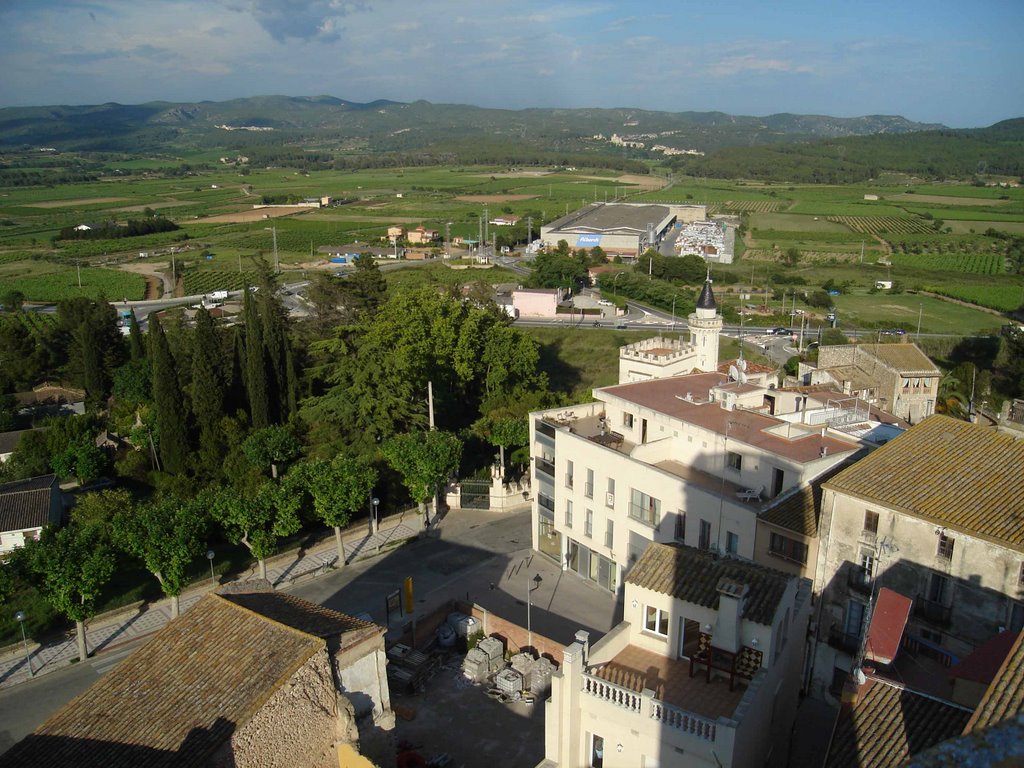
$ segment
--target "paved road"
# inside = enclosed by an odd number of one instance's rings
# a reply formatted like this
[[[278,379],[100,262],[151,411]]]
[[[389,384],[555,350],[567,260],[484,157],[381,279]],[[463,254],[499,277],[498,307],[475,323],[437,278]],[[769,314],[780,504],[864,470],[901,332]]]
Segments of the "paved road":
[[[530,550],[530,521],[528,507],[510,514],[453,509],[431,534],[384,553],[286,589],[291,593],[348,613],[368,612],[381,625],[386,625],[384,596],[401,585],[406,576],[413,576],[417,613],[421,615],[454,598],[470,598],[487,609],[526,626],[526,592],[531,579],[538,573],[542,578],[541,586],[532,593],[531,625],[535,632],[567,645],[578,629],[590,629],[594,641],[621,619],[621,609],[610,594],[573,575],[563,574],[553,562]],[[116,665],[148,638],[140,637],[80,664],[65,666],[35,679],[0,690],[0,754],[33,730],[60,707]],[[392,621],[391,636],[398,635],[402,619]]]

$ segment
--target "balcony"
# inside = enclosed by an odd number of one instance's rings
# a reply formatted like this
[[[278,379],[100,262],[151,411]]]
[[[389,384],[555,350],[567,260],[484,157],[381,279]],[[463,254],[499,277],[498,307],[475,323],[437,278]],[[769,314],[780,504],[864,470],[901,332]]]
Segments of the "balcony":
[[[655,527],[659,524],[660,514],[660,506],[640,505],[630,502],[628,511],[629,517],[650,526]]]
[[[536,472],[539,474],[543,474],[549,477],[552,482],[554,480],[555,472],[554,463],[539,457],[534,458]]]
[[[597,665],[583,675],[583,699],[607,702],[620,709],[624,724],[631,717],[654,719],[660,723],[670,739],[672,734],[706,743],[714,743],[720,736],[719,730],[726,727],[721,719],[736,717],[738,707],[749,689],[741,682],[730,691],[728,681],[717,677],[708,682],[701,676],[690,678],[687,660],[673,659],[628,644],[609,662]]]
[[[935,625],[941,627],[949,627],[951,623],[951,607],[938,602],[926,599],[921,595],[918,596],[914,603],[914,612],[915,616]]]
[[[847,584],[850,589],[866,595],[870,595],[873,587],[873,580],[871,575],[862,567],[850,565],[847,574]]]
[[[538,435],[542,435],[552,440],[555,438],[556,426],[542,419],[535,419],[535,430]]]
[[[860,640],[859,634],[845,632],[838,628],[834,628],[829,632],[828,641],[828,645],[852,656],[856,654],[859,648]]]

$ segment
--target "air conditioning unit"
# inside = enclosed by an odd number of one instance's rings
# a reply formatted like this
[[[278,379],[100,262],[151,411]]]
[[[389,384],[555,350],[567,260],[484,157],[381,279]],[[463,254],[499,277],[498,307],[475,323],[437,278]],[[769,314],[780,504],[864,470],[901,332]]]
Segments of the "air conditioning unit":
[[[606,493],[606,506],[610,507],[614,507],[615,501],[615,493]]]

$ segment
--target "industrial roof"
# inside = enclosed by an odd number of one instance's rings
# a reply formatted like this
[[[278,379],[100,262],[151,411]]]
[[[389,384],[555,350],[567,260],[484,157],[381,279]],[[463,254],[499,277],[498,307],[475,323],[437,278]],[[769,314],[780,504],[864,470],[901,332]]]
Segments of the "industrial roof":
[[[844,705],[839,716],[826,762],[826,768],[895,768],[904,764],[908,758],[937,743],[960,733],[970,716],[969,710],[928,697],[886,681],[871,677],[859,688],[856,701],[851,705]]]
[[[676,544],[650,543],[627,576],[625,582],[708,608],[717,609],[719,597],[718,585],[723,578],[748,586],[749,590],[743,600],[742,617],[755,623],[770,626],[792,576],[755,563],[716,555],[711,552]]]
[[[107,675],[61,709],[33,733],[0,758],[2,766],[59,766],[129,768],[142,764],[151,766],[206,765],[210,755],[253,715],[306,661],[325,648],[325,640],[275,621],[222,596],[210,593],[180,618],[173,621]]]
[[[627,230],[639,233],[646,232],[648,224],[660,224],[670,213],[670,208],[661,205],[609,204],[597,203],[588,205],[581,209],[556,220],[545,227],[549,232],[598,233]]]
[[[51,517],[51,511],[55,516],[60,509],[51,504],[51,497],[56,485],[56,476],[51,474],[28,479],[11,482],[0,485],[0,531],[19,531],[28,530],[59,522],[59,518],[55,519]]]
[[[940,415],[933,415],[851,466],[826,483],[826,489],[856,497],[1018,550],[1024,549],[1024,442],[996,431]]]
[[[876,357],[890,367],[903,373],[918,373],[939,375],[940,371],[932,361],[913,343],[892,343],[888,344],[859,344],[859,349]]]

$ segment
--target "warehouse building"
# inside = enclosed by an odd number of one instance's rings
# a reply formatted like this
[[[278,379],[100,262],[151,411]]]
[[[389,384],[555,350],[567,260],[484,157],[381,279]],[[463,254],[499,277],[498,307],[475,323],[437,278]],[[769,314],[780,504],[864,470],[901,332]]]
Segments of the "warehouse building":
[[[706,220],[706,207],[701,205],[651,204],[632,203],[593,203],[541,227],[541,239],[545,247],[555,248],[560,240],[565,240],[571,248],[592,248],[599,245],[609,256],[620,256],[624,258],[635,258],[649,247],[657,247],[670,228],[678,222],[686,223]]]

